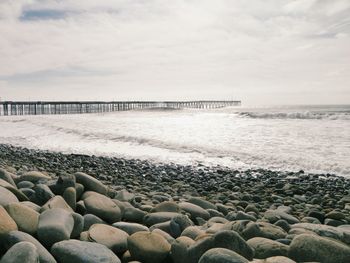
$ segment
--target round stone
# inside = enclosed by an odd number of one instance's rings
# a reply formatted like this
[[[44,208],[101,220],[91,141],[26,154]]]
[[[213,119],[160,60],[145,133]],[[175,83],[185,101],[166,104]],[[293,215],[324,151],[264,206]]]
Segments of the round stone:
[[[17,230],[17,225],[16,223],[2,206],[0,204],[0,241],[2,236],[14,230]]]
[[[140,261],[146,263],[159,263],[163,261],[169,254],[171,247],[164,237],[156,233],[144,232],[138,232],[131,235],[128,239],[128,247],[132,258]]]
[[[85,199],[84,202],[87,212],[88,213],[93,214],[106,221],[110,223],[114,223],[120,221],[121,219],[121,211],[119,207],[109,198],[103,195],[99,194],[93,194]]]
[[[37,251],[37,249],[35,245],[29,242],[19,242],[10,248],[6,253],[1,259],[1,263],[24,263],[22,262],[29,263],[38,263],[39,261],[39,255]]]
[[[39,218],[39,213],[32,209],[21,203],[12,203],[8,205],[7,204],[6,209],[10,216],[13,218],[17,225],[19,230],[27,233],[32,235],[36,234],[38,226]]]
[[[204,253],[201,257],[199,261],[199,263],[248,263],[249,261],[240,255],[233,251],[228,249],[222,248],[212,248],[214,249],[210,249]]]
[[[69,263],[121,263],[118,257],[109,249],[105,246],[97,243],[81,241],[77,240],[67,240],[56,243],[52,246],[51,251],[52,255],[60,262]]]
[[[43,245],[47,247],[51,247],[55,243],[64,240],[68,240],[70,237],[74,227],[74,221],[73,217],[71,213],[63,209],[57,208],[51,209],[45,211],[40,215],[39,219],[38,230],[37,232],[38,238]]]
[[[104,245],[110,249],[116,254],[123,253],[127,250],[127,239],[129,235],[125,232],[124,231],[109,225],[101,224],[93,224],[88,231],[89,239],[89,241],[91,241]]]

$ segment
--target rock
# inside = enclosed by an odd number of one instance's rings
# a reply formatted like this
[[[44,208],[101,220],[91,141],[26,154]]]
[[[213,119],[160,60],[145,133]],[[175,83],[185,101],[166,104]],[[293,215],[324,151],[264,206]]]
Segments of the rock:
[[[155,206],[152,210],[152,213],[157,212],[170,212],[179,213],[181,209],[180,208],[178,204],[172,201],[167,201],[160,203]]]
[[[216,210],[218,209],[216,205],[215,205],[210,202],[198,197],[193,197],[189,199],[188,202],[196,205],[201,207],[202,208],[206,210],[207,209],[212,209]]]
[[[143,221],[143,223],[147,226],[151,226],[156,224],[161,223],[168,221],[177,216],[181,215],[182,214],[171,212],[158,212],[154,213],[150,213],[144,216]]]
[[[103,224],[93,224],[88,231],[89,237],[89,241],[91,241],[104,245],[110,249],[116,254],[123,253],[127,250],[127,239],[129,235],[125,232],[124,231],[114,227]]]
[[[33,244],[37,249],[37,251],[39,255],[40,263],[56,263],[56,261],[50,253],[44,248],[40,242],[30,235],[26,233],[19,231],[12,231],[6,235],[5,239],[4,244],[7,249],[18,243],[23,241],[27,241]]]
[[[47,210],[40,214],[37,234],[40,241],[45,247],[50,247],[57,242],[64,240],[68,240],[70,237],[74,227],[74,221],[73,217],[70,212],[59,208]]]
[[[25,201],[21,202],[21,204],[26,206],[30,208],[39,213],[40,213],[41,207],[34,203],[29,201]]]
[[[52,178],[38,171],[30,171],[25,173],[16,179],[17,183],[23,181],[29,181],[33,183],[36,183],[40,181],[46,181],[51,179]]]
[[[23,182],[19,182],[17,185],[18,188],[32,188],[36,185],[34,183],[27,181],[21,181]]]
[[[36,184],[36,185],[33,189],[35,192],[36,199],[39,203],[37,204],[44,204],[48,201],[55,196],[55,195],[47,185],[43,184]]]
[[[324,222],[325,214],[324,212],[315,210],[313,210],[309,212],[307,216],[309,217],[313,217],[316,218],[322,223]]]
[[[5,207],[8,213],[16,223],[18,227],[19,230],[27,233],[33,235],[35,235],[37,231],[38,226],[39,216],[40,214],[34,210],[21,203],[11,203]]]
[[[61,173],[63,174],[60,174],[57,180],[55,188],[56,188],[57,194],[58,194],[62,195],[65,190],[66,189],[70,187],[76,188],[75,187],[76,183],[76,179],[74,175],[65,173]]]
[[[84,203],[87,211],[87,213],[93,214],[110,223],[114,223],[120,221],[121,219],[121,211],[119,207],[109,198],[101,194],[94,194],[84,199]]]
[[[108,189],[107,191],[107,187],[103,185],[100,181],[93,177],[85,173],[79,172],[78,172],[74,174],[77,183],[81,183],[85,188],[85,190],[92,191],[99,193],[103,195],[107,195]]]
[[[5,188],[0,186],[0,206],[5,206],[11,203],[15,202],[19,202],[18,198],[10,191],[9,190]]]
[[[185,215],[180,215],[173,217],[170,221],[170,234],[175,238],[179,237],[184,230],[188,227],[193,225],[193,222]]]
[[[76,209],[76,189],[73,187],[69,187],[65,189],[63,193],[63,197],[66,202],[72,209],[74,212]]]
[[[316,261],[324,263],[348,263],[350,258],[350,247],[340,242],[331,239],[318,236],[316,235],[302,234],[295,237],[291,243],[289,253],[289,257],[299,262]]]
[[[274,257],[270,257],[263,260],[256,260],[250,262],[252,263],[296,263],[296,262],[286,257],[282,256],[276,256]]]
[[[1,240],[3,236],[10,232],[14,230],[17,230],[17,225],[16,223],[2,206],[0,204],[0,240]]]
[[[345,219],[345,215],[341,212],[337,211],[333,211],[329,212],[327,215],[326,213],[326,218],[337,220],[341,220]]]
[[[173,243],[175,239],[168,233],[165,231],[161,229],[159,229],[157,228],[152,230],[150,229],[152,233],[156,233],[159,234],[165,238],[169,244],[172,244]]]
[[[276,210],[269,210],[264,213],[264,218],[266,218],[270,223],[274,223],[279,220],[281,219],[285,220],[290,224],[294,224],[299,223],[299,219],[283,211],[283,210],[278,209]]]
[[[317,224],[321,224],[321,223],[317,218],[311,217],[303,217],[300,222],[303,223],[308,223]]]
[[[25,242],[20,242],[12,246],[1,259],[0,263],[38,263],[39,261],[39,255],[37,251],[37,249],[35,245],[29,242],[23,241]]]
[[[63,197],[58,195],[56,196],[55,196],[49,200],[42,206],[41,211],[42,212],[47,210],[52,209],[58,208],[63,209],[69,212],[73,212],[72,208],[71,208],[63,198]]]
[[[80,236],[80,234],[83,230],[84,226],[84,220],[83,216],[77,213],[71,213],[72,216],[74,221],[74,226],[70,237],[72,238],[76,238]]]
[[[225,248],[234,251],[242,256],[247,259],[251,260],[254,254],[254,250],[249,246],[241,236],[234,231],[227,230],[223,230],[211,236],[204,236],[201,238],[194,244],[188,248],[188,253],[187,255],[189,262],[198,262],[201,256],[208,250],[212,248]]]
[[[236,220],[243,220],[256,221],[257,219],[253,216],[248,214],[241,211],[238,211],[236,216]]]
[[[0,168],[0,179],[1,179],[7,182],[13,186],[16,187],[16,185],[11,175],[11,173],[6,170],[2,168]]]
[[[190,214],[192,220],[196,220],[197,217],[203,218],[204,220],[208,220],[210,217],[210,215],[208,211],[197,205],[191,203],[185,202],[181,202],[180,204],[179,202],[179,207],[183,210]]]
[[[83,229],[84,231],[89,230],[90,227],[95,224],[105,224],[105,221],[104,221],[98,217],[94,215],[90,214],[86,214],[83,216],[84,220],[84,224]]]
[[[288,232],[290,230],[290,226],[287,221],[280,219],[282,220],[279,220],[273,224],[275,225],[282,228],[284,231]]]
[[[146,212],[134,207],[126,207],[124,210],[123,216],[123,220],[130,222],[142,223],[144,218],[145,217],[147,213]]]
[[[1,179],[0,180],[0,186],[1,186],[5,188],[11,192],[16,196],[19,201],[29,201],[29,199],[27,195],[19,189],[18,189],[10,184],[6,182]]]
[[[205,234],[205,231],[204,231],[197,226],[190,226],[186,228],[185,228],[181,234],[181,236],[189,237],[190,238],[194,240],[198,237]]]
[[[132,258],[140,261],[144,263],[159,263],[166,259],[169,254],[171,247],[164,237],[156,233],[142,232],[138,232],[131,235],[128,239],[128,247]]]
[[[112,225],[112,226],[122,230],[131,235],[137,232],[144,231],[149,231],[148,227],[145,226],[137,223],[119,222],[117,222]]]
[[[276,241],[271,240],[266,238],[256,237],[255,238],[249,239],[247,242],[248,245],[255,250],[254,258],[263,259],[274,256],[287,256],[288,254],[288,246]]]
[[[199,261],[199,263],[248,263],[249,261],[240,255],[233,251],[228,249],[222,248],[214,248],[205,252],[201,257]]]
[[[237,221],[226,223],[223,229],[229,230],[233,230],[239,233],[243,238],[247,240],[250,239],[254,237],[263,237],[274,240],[284,238],[287,236],[287,233],[281,228],[275,225],[265,222],[253,222],[245,220],[239,220]]]
[[[292,230],[301,229],[308,230],[306,231],[311,231],[323,237],[329,237],[335,239],[336,239],[349,245],[350,245],[350,229],[343,228],[324,225],[320,225],[307,223],[300,223],[292,226]]]
[[[119,200],[119,201],[123,201],[130,202],[134,199],[135,195],[131,193],[124,189],[122,190],[117,192],[116,196],[113,198]]]
[[[74,240],[68,240],[59,242],[53,245],[51,249],[51,253],[55,256],[59,263],[119,263],[121,262],[117,256],[110,250],[106,246],[96,243]]]

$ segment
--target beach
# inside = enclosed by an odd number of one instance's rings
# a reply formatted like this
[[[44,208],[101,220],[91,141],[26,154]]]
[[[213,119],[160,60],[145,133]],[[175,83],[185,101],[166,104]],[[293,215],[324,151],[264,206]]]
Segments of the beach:
[[[34,261],[40,258],[40,262],[186,262],[190,263],[203,262],[322,262],[347,263],[350,257],[350,178],[328,174],[313,174],[302,171],[286,172],[258,169],[238,170],[223,166],[183,165],[172,163],[157,163],[147,160],[106,157],[33,150],[0,144],[1,192],[9,191],[16,195],[12,200],[9,195],[1,195],[2,216],[0,240],[8,250],[4,257],[9,258],[17,253],[28,253]],[[29,220],[38,221],[32,224],[28,227]],[[10,176],[16,184],[11,186]],[[38,239],[40,243],[35,243],[32,238]],[[82,251],[89,251],[84,256]],[[33,215],[24,219],[27,214]]]

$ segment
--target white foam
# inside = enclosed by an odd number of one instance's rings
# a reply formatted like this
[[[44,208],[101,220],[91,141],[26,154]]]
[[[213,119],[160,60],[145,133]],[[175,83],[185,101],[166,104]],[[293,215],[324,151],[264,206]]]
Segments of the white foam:
[[[221,164],[240,169],[253,168],[265,168],[279,170],[290,170],[294,171],[302,169],[309,172],[328,173],[335,173],[341,175],[350,175],[350,123],[349,119],[317,118],[256,118],[249,116],[243,117],[247,111],[243,113],[237,113],[237,108],[211,111],[188,110],[180,111],[141,111],[119,112],[107,114],[28,116],[6,117],[0,118],[0,142],[12,144],[25,147],[74,153],[79,153],[134,158],[150,159],[163,162],[175,162],[184,164],[200,162],[211,165]],[[263,110],[254,113],[262,116],[271,116],[271,111]],[[293,116],[295,109],[291,109],[288,114],[285,109],[283,113]]]

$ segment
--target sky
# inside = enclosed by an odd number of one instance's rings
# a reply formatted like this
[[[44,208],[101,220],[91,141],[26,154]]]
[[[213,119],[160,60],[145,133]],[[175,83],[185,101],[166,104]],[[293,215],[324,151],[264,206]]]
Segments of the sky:
[[[203,99],[238,99],[247,105],[286,104],[350,104],[350,0],[344,0],[95,0],[0,0],[0,100],[170,100]]]

